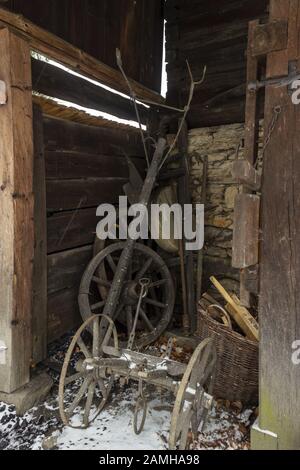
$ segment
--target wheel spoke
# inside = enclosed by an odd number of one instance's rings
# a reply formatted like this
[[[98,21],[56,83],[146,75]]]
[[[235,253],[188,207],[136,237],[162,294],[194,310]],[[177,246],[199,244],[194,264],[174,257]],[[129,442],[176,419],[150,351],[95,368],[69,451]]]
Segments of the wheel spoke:
[[[99,302],[95,304],[91,305],[91,311],[94,311],[98,309],[99,308],[103,308],[101,307],[105,306],[105,301],[100,301],[102,302]]]
[[[145,303],[155,306],[159,308],[165,308],[167,305],[163,303],[156,300],[151,299],[150,300],[147,296],[144,300]]]
[[[92,382],[89,386],[88,390],[88,394],[85,407],[83,422],[86,427],[88,426],[89,422],[89,416],[92,404],[96,386],[95,382]]]
[[[114,274],[116,272],[117,268],[117,267],[111,255],[108,255],[106,258],[110,267]]]
[[[100,332],[99,317],[96,317],[93,323],[93,357],[96,358],[94,357],[98,358],[99,356],[100,337]]]
[[[144,323],[151,333],[155,329],[153,325],[147,316],[145,312],[141,307],[140,310],[140,315]]]
[[[177,440],[180,434],[184,429],[189,427],[192,414],[192,405],[190,402],[188,406],[187,404],[187,409],[182,411],[180,416],[179,418],[177,431],[178,433],[177,438]]]
[[[215,364],[214,361],[211,361],[211,362],[207,367],[204,374],[202,376],[201,381],[204,385],[205,384],[207,379],[211,376],[214,369]]]
[[[84,372],[80,372],[78,373],[77,373],[65,378],[65,383],[64,381],[65,386],[66,386],[83,377],[84,377],[85,373]]]
[[[168,281],[168,279],[161,279],[163,280],[156,281],[152,283],[149,285],[149,289],[157,287],[159,287],[166,284]]]
[[[158,301],[157,293],[155,288],[151,287],[153,288],[150,287],[149,289],[149,293],[152,300],[157,301]],[[156,314],[157,318],[160,319],[160,309],[156,306],[154,307]]]
[[[92,282],[94,282],[101,286],[109,288],[111,287],[111,283],[108,281],[103,279],[96,276],[93,276],[92,278]]]
[[[77,341],[77,343],[81,351],[84,355],[87,358],[91,358],[92,356],[90,352],[84,343],[80,335]]]
[[[128,337],[130,336],[133,326],[133,317],[132,308],[131,306],[127,306],[126,309],[126,319],[127,331]]]
[[[90,384],[91,380],[91,378],[89,377],[85,379],[79,390],[77,395],[74,400],[70,406],[67,410],[67,414],[70,415],[71,415],[77,406],[78,406]]]
[[[140,279],[144,278],[143,277],[146,273],[150,267],[153,261],[151,258],[148,258],[148,260],[146,262],[138,272],[136,275],[135,280],[137,283]]]

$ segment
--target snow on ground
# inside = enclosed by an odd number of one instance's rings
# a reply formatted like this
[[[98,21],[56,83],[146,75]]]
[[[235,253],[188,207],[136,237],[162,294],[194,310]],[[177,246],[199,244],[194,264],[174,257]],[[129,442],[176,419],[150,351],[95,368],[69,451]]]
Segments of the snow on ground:
[[[48,369],[56,383],[51,394],[43,404],[31,410],[22,417],[17,417],[13,406],[6,405],[0,402],[0,450],[40,450],[45,449],[66,450],[70,449],[97,450],[167,450],[172,407],[174,406],[174,397],[167,393],[160,396],[159,392],[152,388],[147,389],[149,400],[148,412],[144,430],[139,436],[135,435],[133,429],[133,413],[137,392],[137,384],[131,383],[123,389],[117,383],[111,393],[110,399],[106,407],[88,430],[77,430],[65,427],[61,422],[58,409],[58,382],[59,376],[53,365],[53,360],[59,370],[70,340],[70,336],[63,344],[54,345],[50,358],[52,362],[52,368]],[[196,450],[217,449],[250,449],[250,428],[256,417],[254,408],[242,411],[242,406],[239,402],[233,403],[217,401],[209,417],[205,431],[199,435],[197,442],[191,444],[191,448]],[[183,360],[188,363],[189,355]]]
[[[0,403],[0,449],[20,450],[25,449],[39,450],[45,449],[70,450],[166,450],[171,416],[171,397],[164,395],[164,401],[157,399],[150,401],[146,423],[143,433],[137,437],[134,433],[132,424],[135,399],[137,391],[134,384],[123,390],[116,389],[112,395],[112,400],[88,430],[81,430],[64,427],[59,420],[57,399],[55,393],[42,405],[33,409],[21,418],[16,416],[14,408]],[[192,449],[248,449],[250,425],[253,421],[253,410],[247,410],[241,413],[235,412],[233,410],[215,406],[210,415],[205,432],[200,435],[198,441],[192,445]]]

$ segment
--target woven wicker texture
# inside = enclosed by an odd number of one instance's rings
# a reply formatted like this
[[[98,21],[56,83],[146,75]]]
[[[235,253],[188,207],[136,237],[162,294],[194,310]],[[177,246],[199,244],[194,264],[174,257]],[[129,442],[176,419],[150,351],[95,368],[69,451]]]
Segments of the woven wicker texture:
[[[258,400],[258,343],[251,341],[215,320],[199,305],[198,312],[198,321],[197,334],[202,340],[208,337],[213,337],[214,339],[218,357],[215,383],[214,388],[214,394],[215,398],[233,401],[240,401],[244,404],[257,404]]]

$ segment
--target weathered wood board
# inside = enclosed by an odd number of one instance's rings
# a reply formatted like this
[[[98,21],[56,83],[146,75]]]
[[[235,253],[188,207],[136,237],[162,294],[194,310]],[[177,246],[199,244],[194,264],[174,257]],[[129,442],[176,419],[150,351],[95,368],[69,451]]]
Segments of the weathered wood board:
[[[166,24],[168,75],[168,94],[167,99],[169,103],[186,103],[189,87],[189,80],[185,61],[188,60],[194,75],[198,79],[202,76],[203,66],[207,65],[207,73],[205,82],[196,90],[188,120],[189,127],[194,128],[244,122],[245,116],[246,68],[246,56],[248,28],[249,21],[256,19],[267,19],[269,0],[214,0],[210,2],[195,0],[169,0],[166,4]]]
[[[235,203],[234,218],[233,244],[232,257],[232,266],[236,268],[243,269],[247,267],[256,265],[258,263],[259,249],[259,225],[260,197],[252,194],[241,193],[237,195]]]
[[[34,160],[32,114],[31,77],[30,50],[27,43],[6,29],[1,29],[0,34],[0,79],[6,83],[7,103],[0,106],[0,189],[1,193],[0,204],[0,342],[5,351],[1,354],[0,369],[0,390],[7,393],[12,392],[25,384],[29,381],[29,377],[32,347],[31,333],[32,285],[32,275],[34,247],[34,239],[33,174],[33,164]]]
[[[299,449],[300,437],[299,417],[300,413],[299,391],[300,387],[300,367],[293,359],[293,342],[300,340],[300,250],[300,200],[298,196],[300,191],[300,106],[293,104],[287,88],[268,87],[266,93],[265,126],[267,130],[274,116],[274,107],[280,106],[281,111],[277,124],[265,153],[262,195],[262,241],[260,261],[261,276],[259,315],[261,336],[260,345],[260,428],[272,432],[278,439],[276,444],[279,449]],[[267,74],[271,77],[288,73],[289,61],[296,61],[300,73],[300,52],[299,48],[300,22],[300,0],[277,0],[271,2],[271,20],[288,20],[289,24],[288,48],[284,51],[270,53],[268,57]]]
[[[92,257],[92,246],[87,246],[85,247],[66,251],[48,256],[48,294],[77,286],[78,288],[83,273]]]
[[[36,59],[32,59],[32,76],[33,90],[47,96],[61,99],[91,109],[101,111],[125,120],[137,121],[136,115],[132,101],[118,94],[113,93],[91,82],[77,76],[71,74],[59,68]],[[148,111],[143,105],[138,105],[139,112],[142,122],[146,123]]]
[[[35,364],[40,362],[46,358],[47,354],[47,231],[46,208],[46,189],[44,148],[43,127],[43,118],[41,109],[34,104],[33,111],[34,158],[33,184],[34,190],[34,248],[33,271],[33,289],[32,293],[33,297],[32,314],[32,360]]]
[[[118,197],[123,194],[123,187],[129,180],[122,178],[81,178],[83,179],[69,180],[57,180],[47,179],[47,210],[52,212],[81,209],[81,208],[98,206],[102,203],[115,204],[118,202]]]

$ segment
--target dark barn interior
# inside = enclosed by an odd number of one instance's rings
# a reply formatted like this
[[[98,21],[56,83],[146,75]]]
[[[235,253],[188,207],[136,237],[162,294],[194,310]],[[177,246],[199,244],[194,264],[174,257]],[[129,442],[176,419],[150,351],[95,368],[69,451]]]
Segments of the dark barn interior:
[[[148,312],[155,317],[168,295],[167,289],[157,298],[153,292],[142,325],[152,339],[175,335],[179,344],[195,349],[209,335],[219,342],[214,398],[259,408],[259,415],[251,430],[252,449],[294,449],[300,446],[300,428],[298,423],[300,371],[291,360],[294,342],[300,339],[298,289],[299,271],[298,223],[300,208],[296,194],[300,180],[299,153],[299,109],[292,101],[292,79],[299,79],[300,41],[300,0],[118,0],[30,0],[1,0],[0,5],[0,212],[3,223],[0,229],[0,343],[6,358],[0,365],[0,401],[14,403],[12,396],[29,386],[37,370],[45,369],[53,344],[74,333],[87,318],[82,311],[84,274],[93,259],[115,242],[100,244],[95,231],[100,218],[95,213],[100,204],[117,205],[126,185],[133,186],[134,200],[153,165],[147,165],[146,153],[153,163],[161,134],[161,122],[169,122],[165,137],[172,151],[168,161],[155,176],[155,184],[147,203],[168,200],[170,191],[178,204],[204,204],[205,229],[204,246],[200,251],[187,251],[180,241],[172,251],[163,243],[144,243],[160,258],[154,283],[159,289],[165,280],[158,269],[165,265],[174,286],[174,305],[162,323],[152,327]],[[116,260],[110,257],[109,265],[113,272],[99,288],[102,304],[92,306],[90,315],[115,309],[114,299],[104,290],[120,274]],[[136,304],[126,304],[125,319],[119,328],[128,334],[129,345]],[[195,89],[190,106],[186,109],[191,89],[189,69],[195,81],[203,80]],[[167,98],[161,95],[164,66],[167,76]],[[136,269],[145,278],[148,267],[145,258]],[[138,263],[136,251],[131,251],[127,257]],[[116,48],[121,51],[122,67],[117,63]],[[92,279],[101,277],[100,267]]]

